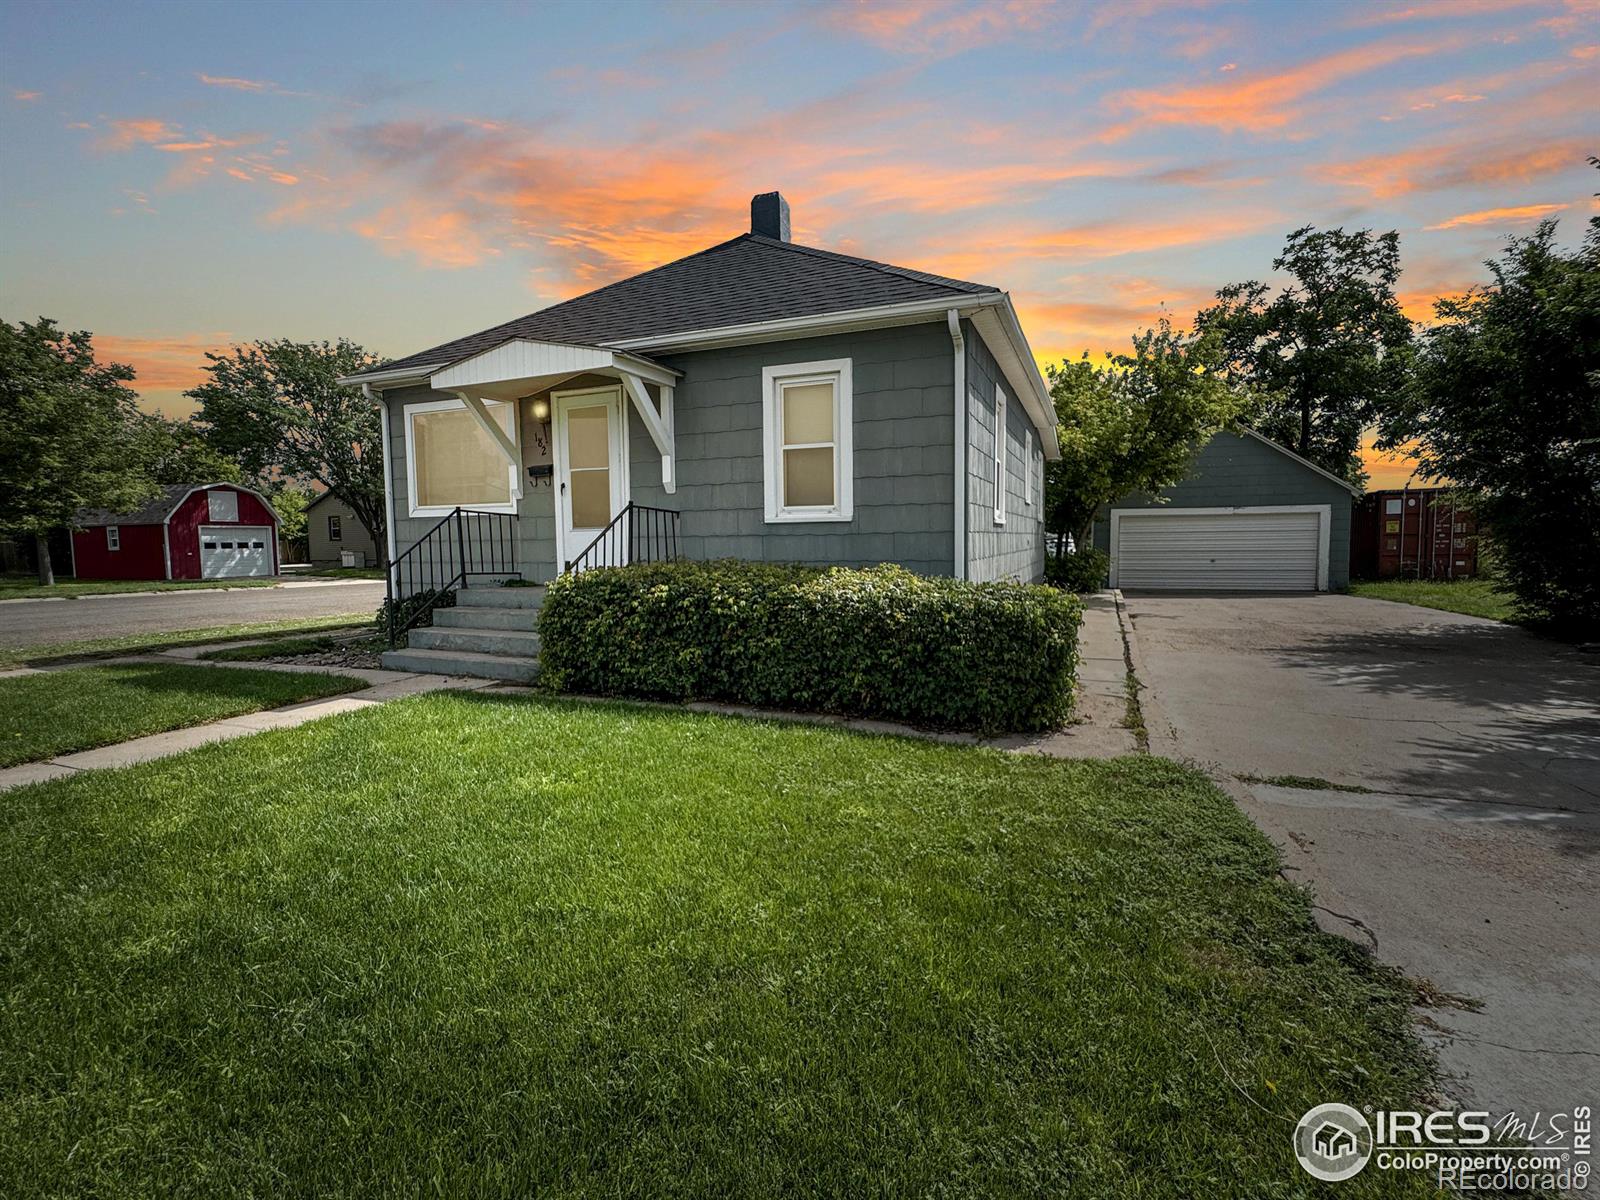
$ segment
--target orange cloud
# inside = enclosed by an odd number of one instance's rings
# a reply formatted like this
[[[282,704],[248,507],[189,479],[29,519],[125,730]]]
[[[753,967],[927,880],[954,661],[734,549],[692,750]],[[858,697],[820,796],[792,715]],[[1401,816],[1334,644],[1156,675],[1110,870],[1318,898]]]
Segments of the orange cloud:
[[[1366,12],[1354,19],[1346,22],[1347,26],[1358,27],[1421,20],[1455,19],[1499,15],[1515,7],[1544,7],[1548,0],[1430,0],[1429,4]]]
[[[180,130],[164,121],[153,118],[135,118],[110,121],[107,132],[96,142],[99,148],[112,151],[128,150],[137,145],[174,141],[180,137]]]
[[[1569,204],[1536,204],[1496,208],[1458,215],[1438,224],[1426,226],[1426,230],[1444,230],[1464,226],[1472,226],[1492,224],[1519,223],[1537,220],[1569,208]]]
[[[475,229],[469,217],[459,212],[433,212],[425,205],[406,202],[384,208],[370,218],[356,223],[353,228],[360,235],[377,241],[391,252],[410,251],[427,266],[453,268],[473,266],[500,251]]]
[[[19,102],[30,103],[38,100],[42,98],[42,92],[36,91],[17,90],[12,93],[13,99]]]
[[[1386,199],[1421,191],[1525,182],[1585,165],[1585,155],[1592,152],[1585,141],[1564,139],[1541,144],[1492,147],[1475,144],[1421,147],[1329,165],[1317,172],[1321,179],[1366,190],[1373,198]]]
[[[1087,261],[1209,243],[1257,233],[1279,221],[1278,215],[1258,210],[1202,213],[1189,218],[1106,220],[1061,228],[987,226],[963,240],[959,248],[931,247],[921,264],[927,269],[959,277],[985,279],[994,283],[993,272],[1015,264],[1052,260]]]
[[[227,333],[202,333],[162,336],[128,336],[97,333],[92,340],[97,361],[126,363],[135,369],[136,377],[130,386],[141,393],[181,392],[194,387],[210,378],[203,372],[206,351],[215,352],[226,348],[232,340]]]
[[[832,27],[860,36],[884,48],[903,52],[926,53],[961,50],[1014,37],[1041,28],[1059,18],[1052,6],[1029,0],[996,0],[990,3],[964,3],[959,0],[901,0],[857,3],[829,10],[823,20]]]
[[[1170,125],[1204,126],[1231,132],[1267,133],[1281,130],[1297,122],[1304,114],[1295,103],[1344,80],[1400,61],[1436,53],[1441,48],[1435,43],[1391,43],[1359,47],[1329,55],[1276,73],[1170,89],[1130,89],[1111,98],[1112,107],[1135,113],[1133,120],[1106,131],[1107,140],[1117,140],[1143,128]]]
[[[1155,325],[1164,314],[1179,328],[1189,327],[1196,312],[1215,298],[1211,289],[1144,278],[1101,278],[1077,277],[1060,283],[1060,290],[1079,298],[1061,300],[1024,294],[1017,297],[1018,308],[1041,365],[1078,357],[1085,349],[1092,354],[1128,351],[1133,334]]]

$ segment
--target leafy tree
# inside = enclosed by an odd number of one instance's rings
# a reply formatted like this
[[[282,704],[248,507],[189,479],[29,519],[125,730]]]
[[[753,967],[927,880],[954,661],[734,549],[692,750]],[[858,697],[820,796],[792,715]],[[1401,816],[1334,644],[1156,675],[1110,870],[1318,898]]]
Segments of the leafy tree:
[[[1594,217],[1581,250],[1565,253],[1555,243],[1556,222],[1543,222],[1532,236],[1510,240],[1500,258],[1487,263],[1494,282],[1435,305],[1439,323],[1424,332],[1414,379],[1402,407],[1381,428],[1380,446],[1393,447],[1414,439],[1421,472],[1447,478],[1473,496],[1479,516],[1493,532],[1499,569],[1524,616],[1593,628],[1600,624],[1600,217]]]
[[[207,440],[204,432],[189,421],[170,420],[155,414],[141,414],[137,431],[139,452],[151,477],[159,484],[226,482],[245,483],[245,473],[238,461],[219,452]]]
[[[1230,378],[1249,386],[1259,398],[1248,418],[1252,427],[1335,474],[1359,484],[1365,480],[1358,453],[1362,433],[1395,405],[1405,379],[1413,330],[1394,293],[1400,273],[1398,233],[1320,231],[1308,226],[1292,232],[1272,268],[1287,273],[1292,281],[1274,296],[1268,285],[1255,281],[1229,285],[1216,292],[1218,303],[1198,313],[1196,328],[1220,334]]]
[[[70,524],[82,508],[104,508],[119,511],[137,506],[155,494],[156,486],[145,469],[139,435],[141,417],[135,408],[135,394],[124,385],[135,376],[131,366],[96,362],[89,332],[63,332],[51,319],[41,318],[33,324],[0,322],[0,492],[0,529],[13,536],[33,536],[37,549],[40,584],[55,583],[47,539],[50,530]]]
[[[1110,357],[1108,364],[1096,367],[1087,358],[1048,369],[1063,457],[1047,464],[1045,499],[1046,527],[1054,534],[1058,556],[1069,533],[1078,549],[1088,546],[1095,514],[1104,505],[1132,491],[1155,492],[1183,479],[1198,448],[1240,411],[1241,397],[1224,378],[1219,335],[1180,335],[1164,317],[1158,327],[1134,336],[1132,353]]]
[[[195,419],[216,451],[238,460],[248,474],[270,487],[276,477],[318,481],[349,506],[380,548],[387,545],[380,412],[359,390],[339,385],[336,380],[381,361],[356,344],[340,338],[336,344],[270,340],[233,348],[226,354],[207,353],[210,380],[186,393],[201,405]]]
[[[307,489],[290,485],[286,485],[272,495],[272,502],[279,519],[279,536],[282,543],[296,547],[302,547],[306,544],[308,531],[307,508],[315,497],[313,493]]]

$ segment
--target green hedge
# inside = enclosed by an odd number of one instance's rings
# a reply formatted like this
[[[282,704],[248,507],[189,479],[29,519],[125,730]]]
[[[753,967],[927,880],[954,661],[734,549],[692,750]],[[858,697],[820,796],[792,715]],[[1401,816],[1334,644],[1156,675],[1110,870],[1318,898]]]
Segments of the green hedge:
[[[702,699],[894,719],[921,725],[988,732],[1051,729],[1070,714],[1081,606],[1075,598],[1050,588],[925,578],[891,565],[855,571],[723,561],[647,564],[567,575],[550,585],[540,618],[542,679],[557,690],[673,700]]]

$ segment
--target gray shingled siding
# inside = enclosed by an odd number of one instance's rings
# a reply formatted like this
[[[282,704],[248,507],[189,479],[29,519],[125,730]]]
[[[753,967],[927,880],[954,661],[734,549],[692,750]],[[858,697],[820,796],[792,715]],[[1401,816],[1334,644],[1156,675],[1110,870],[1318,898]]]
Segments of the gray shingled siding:
[[[695,559],[733,557],[750,560],[856,565],[895,562],[922,573],[949,575],[953,570],[952,389],[953,370],[950,338],[943,324],[926,324],[657,358],[684,375],[675,392],[678,489],[669,497],[659,486],[659,459],[641,421],[630,420],[632,490],[638,502],[680,510],[684,554]],[[854,516],[852,521],[767,525],[764,514],[762,369],[770,365],[851,358],[853,379]]]
[[[640,503],[680,511],[680,549],[685,557],[860,565],[891,561],[926,574],[951,574],[953,567],[952,347],[944,324],[927,324],[657,358],[684,375],[674,390],[678,488],[670,497],[660,486],[660,458],[642,422],[627,403],[631,498]],[[767,366],[840,358],[853,360],[854,518],[849,521],[767,525],[764,518],[762,369]],[[555,574],[553,489],[527,481],[520,509],[518,555],[524,577],[543,581]],[[397,547],[402,553],[439,520],[407,517],[404,403],[449,397],[422,387],[389,392]],[[523,424],[524,463],[534,462],[530,424]]]
[[[968,429],[968,577],[974,581],[1013,580],[1036,583],[1043,580],[1045,548],[1042,496],[1042,450],[1031,423],[984,342],[970,323],[964,323],[967,347]],[[997,384],[1007,393],[1007,491],[1006,522],[1002,525],[995,522],[994,455],[995,396]],[[1032,504],[1027,502],[1027,472],[1032,472]]]
[[[1332,589],[1344,589],[1349,583],[1349,541],[1353,499],[1349,491],[1288,456],[1250,437],[1224,431],[1215,436],[1196,456],[1188,479],[1163,491],[1164,508],[1245,507],[1296,504],[1330,504],[1329,584]],[[1094,528],[1094,545],[1109,553],[1109,520],[1104,509]],[[1114,508],[1148,508],[1154,503],[1148,495],[1132,494],[1115,501]]]

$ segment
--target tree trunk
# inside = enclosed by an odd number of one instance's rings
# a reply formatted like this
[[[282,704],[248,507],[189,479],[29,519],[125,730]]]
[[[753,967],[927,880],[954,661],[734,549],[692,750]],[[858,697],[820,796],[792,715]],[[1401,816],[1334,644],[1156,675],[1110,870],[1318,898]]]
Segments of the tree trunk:
[[[47,536],[36,533],[35,542],[37,557],[38,581],[41,586],[53,586],[55,582],[53,567]]]
[[[1310,399],[1302,401],[1300,408],[1300,431],[1298,453],[1303,457],[1309,458],[1312,417]]]
[[[1074,551],[1077,552],[1093,546],[1093,534],[1094,522],[1092,518],[1084,527],[1074,535]]]

